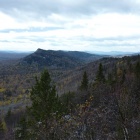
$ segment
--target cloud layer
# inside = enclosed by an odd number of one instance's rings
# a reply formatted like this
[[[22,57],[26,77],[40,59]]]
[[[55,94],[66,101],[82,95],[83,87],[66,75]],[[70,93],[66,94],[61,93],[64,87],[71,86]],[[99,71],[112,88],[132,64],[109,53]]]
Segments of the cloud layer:
[[[27,16],[32,18],[35,17],[35,18],[40,17],[45,18],[52,14],[69,15],[75,16],[78,15],[82,15],[99,14],[108,12],[127,13],[132,13],[139,14],[140,10],[139,5],[140,7],[140,1],[138,0],[119,0],[115,1],[109,0],[76,0],[78,1],[72,0],[52,0],[54,1],[46,0],[39,0],[41,1],[35,0],[0,0],[0,10],[5,13],[15,17],[16,15],[19,19],[21,17],[25,17]]]
[[[140,0],[119,0],[115,1],[109,0],[57,0],[50,1],[50,0],[10,0],[0,0],[0,50],[21,50],[25,51],[30,50],[35,50],[38,48],[50,49],[61,50],[59,49],[68,50],[97,51],[133,51],[137,52],[140,51],[140,15]]]

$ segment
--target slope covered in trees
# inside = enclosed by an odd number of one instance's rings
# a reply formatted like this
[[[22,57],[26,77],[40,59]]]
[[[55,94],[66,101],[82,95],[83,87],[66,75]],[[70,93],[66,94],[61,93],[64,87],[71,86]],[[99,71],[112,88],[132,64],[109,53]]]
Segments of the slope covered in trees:
[[[57,68],[63,68],[65,69],[77,67],[79,65],[81,65],[90,61],[93,61],[101,58],[103,57],[99,55],[95,55],[83,52],[73,51],[62,51],[46,50],[38,49],[38,50],[31,54],[21,60],[20,64],[23,65],[29,65],[33,64],[38,66],[40,68],[46,66],[46,67]]]
[[[30,91],[29,99],[32,101],[28,103],[28,108],[24,112],[25,116],[15,128],[10,128],[18,131],[9,134],[10,130],[3,130],[3,123],[1,123],[2,131],[4,131],[3,136],[19,139],[33,139],[35,138],[40,140],[47,139],[67,139],[65,140],[72,139],[78,140],[81,139],[87,140],[94,139],[92,140],[102,139],[139,140],[140,134],[140,89],[140,55],[136,56],[119,58],[104,58],[95,62],[92,62],[82,67],[80,67],[73,71],[69,71],[62,75],[57,77],[56,84],[56,90],[55,92],[54,84],[51,80],[50,74],[47,71],[41,74],[41,77],[34,81],[33,87]],[[7,125],[10,118],[0,118]],[[59,93],[59,96],[56,94]]]

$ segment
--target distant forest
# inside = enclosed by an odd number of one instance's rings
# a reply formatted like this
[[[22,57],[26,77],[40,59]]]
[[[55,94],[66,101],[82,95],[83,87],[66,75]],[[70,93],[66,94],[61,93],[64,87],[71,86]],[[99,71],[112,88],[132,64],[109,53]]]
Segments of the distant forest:
[[[140,136],[140,61],[140,55],[130,56],[125,56],[121,58],[105,57],[97,59],[93,61],[88,56],[88,61],[84,61],[84,63],[78,63],[82,60],[71,61],[73,56],[68,57],[64,56],[65,60],[68,64],[65,70],[66,65],[62,65],[57,69],[59,65],[54,67],[44,67],[44,64],[39,66],[35,61],[28,64],[24,62],[28,57],[32,61],[32,55],[26,57],[26,59],[18,61],[14,64],[8,65],[1,65],[0,69],[0,140],[76,140],[139,140]],[[33,58],[35,59],[39,56],[33,53]],[[56,62],[60,64],[57,58]],[[53,59],[58,57],[53,56]],[[41,60],[46,58],[40,58]],[[50,61],[54,65],[53,61]],[[47,58],[44,62],[46,63]]]

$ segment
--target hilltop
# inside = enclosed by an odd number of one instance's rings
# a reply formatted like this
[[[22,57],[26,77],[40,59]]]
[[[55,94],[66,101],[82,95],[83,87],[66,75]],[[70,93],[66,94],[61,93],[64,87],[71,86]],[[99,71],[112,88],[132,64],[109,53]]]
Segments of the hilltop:
[[[63,68],[67,69],[68,68],[72,68],[76,67],[80,65],[82,65],[91,61],[94,61],[103,57],[103,56],[88,53],[76,51],[64,51],[58,50],[60,51],[49,50],[37,49],[35,52],[23,58],[20,62],[21,65],[35,65],[41,68],[41,67],[58,68]]]

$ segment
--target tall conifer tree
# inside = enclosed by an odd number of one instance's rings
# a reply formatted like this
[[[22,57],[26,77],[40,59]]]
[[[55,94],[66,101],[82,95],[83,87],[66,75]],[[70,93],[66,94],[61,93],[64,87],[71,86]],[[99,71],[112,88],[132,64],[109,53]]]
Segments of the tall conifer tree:
[[[103,72],[103,68],[102,63],[100,63],[98,69],[96,77],[96,81],[103,82],[105,81],[105,78]]]
[[[88,77],[86,71],[85,71],[83,75],[82,81],[81,82],[81,86],[80,86],[82,90],[87,90],[88,88]]]

